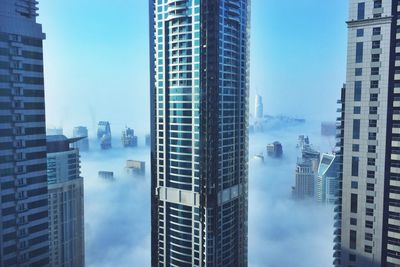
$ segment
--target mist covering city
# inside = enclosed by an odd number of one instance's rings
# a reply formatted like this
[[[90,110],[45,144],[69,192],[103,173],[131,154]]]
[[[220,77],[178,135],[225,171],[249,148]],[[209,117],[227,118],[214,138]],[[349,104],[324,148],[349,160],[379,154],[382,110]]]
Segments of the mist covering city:
[[[42,11],[41,19],[47,23],[47,33],[49,37],[45,44],[50,51],[45,55],[47,70],[54,75],[46,75],[48,128],[63,128],[66,135],[71,136],[73,127],[83,125],[89,128],[90,151],[81,153],[81,163],[85,186],[85,230],[86,262],[88,266],[150,266],[150,149],[145,143],[145,137],[149,132],[148,54],[147,39],[147,18],[142,14],[147,8],[146,1],[120,1],[110,8],[106,2],[100,1],[95,9],[88,3],[41,3]],[[308,136],[314,148],[322,153],[331,153],[335,142],[334,136],[321,137],[321,121],[335,122],[336,110],[344,73],[340,68],[344,63],[345,57],[336,57],[332,54],[325,54],[332,68],[320,68],[320,58],[313,52],[332,47],[344,51],[345,43],[337,44],[332,41],[345,37],[345,28],[343,24],[346,14],[345,5],[340,3],[322,3],[318,1],[296,1],[290,9],[286,3],[277,3],[274,11],[266,1],[252,0],[252,8],[250,113],[254,124],[255,95],[263,96],[264,114],[279,115],[305,119],[305,123],[295,124],[277,122],[260,131],[255,130],[250,136],[249,149],[249,266],[283,266],[314,267],[329,266],[332,261],[333,219],[333,205],[318,204],[312,199],[297,201],[292,197],[292,188],[295,184],[295,173],[296,163],[302,151],[297,147],[299,134]],[[300,20],[304,27],[312,29],[299,35],[293,32],[290,24],[277,26],[279,12],[289,12],[291,17],[301,9],[305,17]],[[110,121],[112,134],[112,149],[103,152],[96,137],[98,121]],[[102,30],[111,28],[107,21],[98,21],[85,24],[81,14],[90,5],[91,12],[88,17],[93,19],[101,14],[107,15],[119,29],[111,32],[112,39],[102,34]],[[128,176],[124,170],[125,162],[130,159],[146,161],[146,175]],[[138,148],[122,148],[120,136],[125,126],[133,128],[138,138]],[[278,159],[267,157],[266,145],[278,140],[283,145],[283,157]],[[73,28],[56,19],[65,19],[60,5],[74,13]],[[331,14],[329,19],[316,18],[309,7],[316,5],[326,13]],[[304,73],[301,66],[303,61],[320,77],[318,84],[308,71]],[[114,180],[110,181],[97,176],[101,170],[114,172]],[[58,56],[60,49],[73,50],[75,58]],[[79,79],[79,84],[66,79],[60,69]],[[61,29],[66,33],[60,38],[49,38]],[[334,33],[332,36],[325,35],[323,27]],[[261,153],[265,159],[263,163],[255,156]],[[327,97],[316,99],[322,90]],[[76,34],[86,36],[81,39],[71,38]],[[91,69],[92,64],[97,64],[97,70]],[[82,62],[77,66],[73,63],[77,60]],[[128,25],[141,25],[138,29]],[[322,39],[314,33],[324,34]],[[288,34],[293,36],[287,44]],[[62,87],[58,86],[60,80],[64,81]],[[56,30],[54,24],[54,20],[59,24]],[[338,13],[328,11],[341,9]],[[268,34],[276,37],[268,39]]]

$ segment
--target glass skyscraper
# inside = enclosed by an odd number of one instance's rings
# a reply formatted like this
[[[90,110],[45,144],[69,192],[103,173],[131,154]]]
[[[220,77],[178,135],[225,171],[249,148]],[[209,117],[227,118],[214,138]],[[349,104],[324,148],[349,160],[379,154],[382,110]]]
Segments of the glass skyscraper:
[[[151,121],[152,137],[152,188],[151,192],[152,206],[152,266],[247,266],[248,160],[248,131],[249,69],[249,48],[250,0],[150,0]]]
[[[37,0],[2,0],[0,4],[0,196],[1,209],[0,214],[0,266],[46,266],[49,262],[48,202],[47,179],[46,171],[47,167],[46,150],[45,120],[42,43],[44,36],[41,25],[36,22],[37,10]]]

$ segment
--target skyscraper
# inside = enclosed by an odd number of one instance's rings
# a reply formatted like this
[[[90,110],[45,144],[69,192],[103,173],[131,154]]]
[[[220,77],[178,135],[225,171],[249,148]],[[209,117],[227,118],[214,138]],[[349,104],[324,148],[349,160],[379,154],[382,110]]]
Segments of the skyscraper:
[[[337,179],[337,157],[332,154],[327,154],[323,153],[320,160],[316,177],[315,186],[315,191],[314,193],[316,201],[320,203],[334,204],[336,198],[338,184]]]
[[[107,149],[111,149],[112,144],[111,143],[111,130],[110,123],[107,121],[100,121],[98,124],[97,137],[100,142],[100,145],[101,149],[105,150]]]
[[[261,96],[257,94],[255,98],[255,118],[258,119],[262,119],[263,117],[263,105],[262,98]]]
[[[137,147],[138,143],[137,136],[135,136],[135,133],[133,129],[126,127],[124,131],[122,133],[121,140],[123,147]]]
[[[88,131],[87,127],[82,126],[78,126],[73,128],[73,137],[75,138],[82,137],[86,137],[75,142],[73,144],[74,147],[79,149],[81,153],[82,152],[86,151],[85,152],[89,151],[89,142]]]
[[[0,266],[45,266],[49,261],[47,178],[46,139],[44,98],[43,59],[42,41],[45,37],[41,25],[36,22],[37,12],[37,1],[31,0],[2,0],[0,4],[0,195],[1,210],[0,215]]]
[[[152,191],[152,266],[247,266],[248,161],[248,142],[249,46],[250,0],[150,0],[150,23],[152,134]]]
[[[400,147],[400,59],[399,55],[400,3],[396,0],[378,0],[372,1],[350,0],[348,32],[347,82],[342,95],[342,113],[339,138],[341,167],[339,175],[340,190],[336,210],[336,218],[334,266],[355,266],[359,267],[382,266],[394,267],[400,265]]]
[[[80,175],[80,161],[79,150],[71,147],[72,143],[79,141],[80,138],[68,139],[62,135],[54,135],[52,136],[47,136],[48,178],[49,223],[50,259],[50,266],[80,267],[84,267],[84,196],[83,179]]]

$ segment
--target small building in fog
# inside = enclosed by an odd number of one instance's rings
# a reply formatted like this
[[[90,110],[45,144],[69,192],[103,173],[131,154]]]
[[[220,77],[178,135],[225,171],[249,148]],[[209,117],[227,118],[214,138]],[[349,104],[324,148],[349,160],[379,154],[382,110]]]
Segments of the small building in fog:
[[[125,170],[127,174],[132,176],[135,175],[145,175],[145,162],[143,161],[131,160],[127,160]]]
[[[267,145],[267,155],[270,157],[277,158],[281,158],[283,154],[283,150],[282,145],[280,142],[276,141],[272,143]]]

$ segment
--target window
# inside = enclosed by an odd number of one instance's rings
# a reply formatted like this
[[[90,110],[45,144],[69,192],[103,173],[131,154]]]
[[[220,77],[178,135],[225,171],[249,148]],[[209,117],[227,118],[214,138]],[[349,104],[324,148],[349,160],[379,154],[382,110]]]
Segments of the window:
[[[374,202],[374,197],[372,196],[366,196],[366,202],[370,204],[373,204]]]
[[[357,34],[356,32],[357,37],[361,37],[364,36],[364,29],[357,29]]]
[[[371,57],[371,61],[374,62],[379,62],[380,60],[380,54],[372,54]]]
[[[357,213],[358,205],[358,195],[356,194],[351,194],[351,213]]]
[[[377,107],[370,107],[369,110],[369,114],[370,114],[372,115],[377,114]]]
[[[375,159],[373,158],[368,158],[367,161],[367,165],[370,166],[375,166]]]
[[[352,147],[352,151],[355,152],[359,152],[359,144],[353,144]]]
[[[374,184],[371,183],[367,183],[367,191],[374,191]]]
[[[379,75],[379,67],[372,67],[371,70],[371,75]]]
[[[361,42],[357,42],[356,45],[356,63],[362,63],[363,59],[363,43]]]
[[[373,239],[373,235],[370,233],[365,233],[365,240],[370,241],[374,240]]]
[[[373,35],[380,35],[381,33],[381,28],[379,27],[374,27],[373,30]]]
[[[360,137],[360,119],[354,119],[353,122],[353,139],[359,139]]]
[[[359,158],[357,157],[352,157],[352,176],[358,176],[359,168]]]
[[[382,0],[374,0],[374,8],[381,8],[382,6]]]
[[[356,260],[356,255],[352,254],[349,254],[349,261],[355,262]]]
[[[357,219],[355,218],[350,218],[350,224],[356,226],[357,224]]]
[[[358,189],[358,182],[356,181],[352,181],[351,184],[351,188],[354,189]]]
[[[366,245],[365,244],[365,248],[364,251],[368,253],[372,253],[372,246]]]
[[[375,178],[375,172],[373,171],[367,171],[367,178]]]
[[[373,88],[378,88],[379,84],[379,81],[375,80],[374,80],[370,82],[370,87]]]
[[[355,68],[355,76],[362,76],[362,68]]]
[[[363,1],[362,3],[358,3],[357,16],[357,20],[363,20],[365,17],[365,4]]]
[[[365,223],[365,227],[367,228],[371,228],[369,229],[373,228],[373,222],[372,221],[368,221],[368,219]]]
[[[352,230],[350,230],[350,249],[356,249],[356,238],[357,234],[356,231]]]
[[[375,49],[380,48],[380,41],[372,41],[372,49]]]
[[[370,132],[368,134],[368,140],[376,140],[376,133]]]
[[[361,94],[362,82],[360,81],[355,81],[354,88],[354,101],[361,101]]]
[[[370,101],[377,101],[378,99],[378,94],[370,94]]]
[[[366,215],[369,216],[373,216],[373,209],[369,208],[366,208]]]
[[[368,153],[376,153],[376,146],[372,145],[368,145]]]
[[[361,107],[354,107],[354,114],[360,114],[361,112]]]

